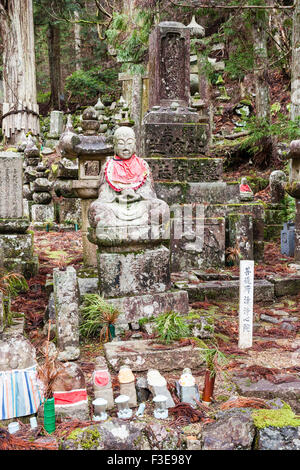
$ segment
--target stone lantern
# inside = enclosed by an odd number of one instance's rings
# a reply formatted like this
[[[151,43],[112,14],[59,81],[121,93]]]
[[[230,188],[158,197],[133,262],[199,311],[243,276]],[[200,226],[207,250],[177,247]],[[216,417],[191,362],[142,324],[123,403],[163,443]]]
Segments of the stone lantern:
[[[88,135],[76,134],[68,121],[65,131],[61,136],[59,143],[59,148],[63,157],[73,160],[77,158],[79,170],[78,175],[78,180],[66,180],[57,183],[56,190],[59,189],[61,195],[65,197],[77,197],[81,199],[82,221],[82,228],[83,256],[84,264],[88,266],[93,266],[97,265],[96,256],[96,247],[88,241],[87,236],[89,225],[87,214],[90,203],[98,197],[99,177],[102,164],[107,156],[113,155],[113,146],[107,142],[106,137],[102,134]],[[99,105],[96,111],[94,108],[87,110],[85,117],[90,119],[82,120],[87,122],[90,129],[94,126],[90,123],[94,120],[99,129],[98,111]]]

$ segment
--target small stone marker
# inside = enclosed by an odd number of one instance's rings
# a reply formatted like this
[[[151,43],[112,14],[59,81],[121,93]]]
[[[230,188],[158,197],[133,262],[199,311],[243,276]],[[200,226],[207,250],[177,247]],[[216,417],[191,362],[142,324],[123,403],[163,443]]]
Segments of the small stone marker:
[[[240,280],[239,303],[239,340],[238,347],[241,349],[249,348],[252,347],[253,333],[253,304],[254,282],[254,260],[240,260]]]
[[[295,248],[295,224],[291,222],[286,222],[288,223],[284,223],[283,229],[281,232],[281,254],[283,254],[292,257],[294,256]]]
[[[135,385],[135,378],[131,370],[128,366],[124,365],[120,367],[120,370],[118,375],[118,379],[120,384],[120,394],[123,395],[127,395],[129,398],[129,407],[136,407],[137,405],[137,397]]]
[[[115,406],[114,402],[112,384],[111,380],[111,376],[109,372],[104,358],[100,356],[96,361],[95,368],[92,379],[93,380],[94,392],[95,398],[102,398],[107,400],[107,409],[111,409]]]
[[[169,408],[175,406],[175,404],[171,395],[167,387],[167,383],[165,378],[161,375],[159,371],[154,369],[152,369],[148,371],[147,376],[148,387],[154,397],[158,395],[162,395],[166,397],[167,399],[166,407]]]
[[[63,113],[64,112],[55,110],[51,112],[50,117],[50,130],[49,137],[52,138],[59,138],[63,131]]]
[[[193,406],[196,406],[195,398],[200,401],[199,391],[194,378],[190,369],[189,368],[185,368],[179,380],[180,381],[176,381],[176,386],[177,394],[181,402],[189,403]]]

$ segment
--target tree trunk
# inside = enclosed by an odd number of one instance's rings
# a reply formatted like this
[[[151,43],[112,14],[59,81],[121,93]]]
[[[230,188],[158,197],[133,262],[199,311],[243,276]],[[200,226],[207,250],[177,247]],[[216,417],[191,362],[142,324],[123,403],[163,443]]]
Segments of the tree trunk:
[[[256,95],[256,115],[260,118],[270,120],[270,102],[268,76],[268,62],[267,39],[266,29],[268,24],[266,12],[259,11],[255,13],[256,16],[253,23],[253,36],[254,58],[255,77]]]
[[[297,0],[296,2],[293,19],[292,44],[292,56],[291,79],[291,120],[295,120],[296,118],[300,116],[300,0]]]
[[[60,52],[60,29],[59,25],[49,22],[48,35],[48,47],[49,69],[50,78],[51,94],[51,99],[50,101],[51,109],[56,110],[61,110],[61,75]]]
[[[75,68],[76,70],[80,70],[81,66],[81,27],[80,23],[76,22],[79,20],[79,15],[78,10],[74,12],[75,21],[76,21],[74,25],[74,36],[75,56]]]
[[[13,144],[17,142],[23,129],[27,134],[30,130],[34,136],[39,134],[39,111],[36,98],[36,85],[33,18],[32,0],[10,0],[9,2],[0,0],[0,31],[4,47],[3,58],[3,114],[2,127],[4,136],[6,141]]]

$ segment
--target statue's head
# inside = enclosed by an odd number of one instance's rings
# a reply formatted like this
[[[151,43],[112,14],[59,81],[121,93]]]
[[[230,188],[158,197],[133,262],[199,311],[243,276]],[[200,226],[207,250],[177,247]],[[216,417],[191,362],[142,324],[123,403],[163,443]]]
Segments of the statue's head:
[[[114,136],[114,151],[117,156],[123,159],[129,159],[135,153],[136,147],[136,142],[134,130],[131,127],[121,126],[115,131]]]

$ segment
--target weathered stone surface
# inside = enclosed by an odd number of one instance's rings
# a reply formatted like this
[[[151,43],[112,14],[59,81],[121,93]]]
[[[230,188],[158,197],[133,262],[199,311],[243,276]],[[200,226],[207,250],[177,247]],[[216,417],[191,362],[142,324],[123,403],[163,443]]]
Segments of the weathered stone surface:
[[[189,309],[188,304],[188,296],[186,291],[177,291],[148,294],[139,296],[125,297],[112,299],[108,299],[108,303],[113,303],[120,311],[121,313],[118,318],[116,323],[116,327],[131,323],[136,322],[141,318],[149,318],[153,316],[158,316],[159,314],[173,310],[183,314],[187,314]]]
[[[86,388],[85,378],[83,373],[79,366],[75,363],[66,362],[62,365],[56,378],[53,384],[53,391],[56,392],[77,390]],[[60,405],[55,404],[55,415],[63,421],[70,419],[77,419],[81,421],[89,420],[89,412],[88,399],[86,401],[74,404]]]
[[[275,296],[279,297],[283,296],[296,295],[300,292],[300,276],[291,275],[286,277],[281,278],[273,277],[268,277],[268,281],[269,281],[274,284],[274,288]]]
[[[77,179],[78,177],[78,165],[77,161],[73,161],[69,159],[64,157],[58,162],[57,175],[58,178],[67,179]]]
[[[166,157],[197,156],[202,153],[205,153],[208,134],[208,124],[193,122],[194,118],[193,114],[199,118],[198,113],[190,113],[191,117],[179,112],[176,117],[181,116],[182,122],[175,122],[165,123],[171,118],[170,113],[164,118],[162,123],[150,122],[157,120],[156,112],[150,110],[150,113],[145,115],[143,127],[144,139],[144,155],[148,157],[160,155]]]
[[[23,260],[31,259],[33,256],[33,233],[25,233],[23,234],[0,234],[0,250],[2,250],[6,259],[14,259],[19,258]]]
[[[0,218],[22,218],[23,216],[23,157],[21,153],[14,152],[0,152],[0,189],[1,193],[0,204]]]
[[[217,415],[217,421],[204,426],[201,438],[202,444],[202,450],[251,450],[255,435],[255,428],[251,414],[252,410],[242,409],[237,409],[224,412],[219,412]]]
[[[300,412],[300,378],[295,377],[291,378],[292,382],[274,383],[269,381],[265,379],[261,379],[256,382],[251,382],[247,379],[235,377],[234,382],[236,385],[239,393],[243,396],[257,397],[267,399],[279,398],[288,403],[296,414]]]
[[[199,356],[200,348],[193,348],[189,346],[177,348],[175,345],[170,346],[170,349],[164,349],[160,350],[154,347],[150,340],[141,340],[137,341],[125,341],[106,343],[104,346],[104,350],[107,360],[114,370],[118,371],[121,365],[126,364],[134,371],[145,371],[149,369],[156,369],[162,371],[167,371],[179,369],[183,369],[188,366],[191,369],[199,367],[202,362]],[[122,349],[126,347],[126,352]]]
[[[52,187],[52,183],[46,178],[38,178],[30,185],[33,192],[48,192],[50,191]]]
[[[32,198],[34,203],[38,205],[42,205],[42,204],[46,205],[50,203],[52,199],[52,197],[50,193],[48,192],[35,192],[37,193],[33,193]]]
[[[147,426],[146,430],[146,434],[149,440],[151,450],[162,450],[166,451],[171,450],[179,450],[179,442],[180,436],[178,432],[164,426],[156,422],[152,422]]]
[[[199,284],[189,284],[182,282],[177,282],[176,285],[180,288],[187,290],[189,296],[189,300],[192,301],[210,299],[229,299],[238,298],[239,294],[239,281],[236,281],[210,281]],[[274,285],[267,281],[263,280],[254,280],[254,302],[267,301],[272,301],[274,298]]]
[[[187,217],[184,211],[187,205],[180,206],[183,210],[181,218],[177,218],[172,219],[171,230],[171,272],[187,271],[194,268],[203,268],[213,266],[221,266],[225,264],[225,218],[210,219],[201,217]],[[197,204],[192,207],[198,206]]]
[[[59,221],[60,223],[64,223],[81,224],[82,216],[81,204],[81,200],[78,198],[66,198],[61,201],[58,206],[59,212]]]
[[[258,433],[256,446],[256,450],[300,450],[300,426],[295,427],[291,426],[287,426],[282,428],[272,427],[268,427],[258,430]]]
[[[153,250],[147,249],[139,253],[104,253],[98,252],[99,285],[101,294],[105,297],[118,297],[126,295],[131,295],[155,292],[163,292],[169,289],[170,283],[169,260],[169,251],[166,247],[162,246]]]
[[[150,36],[149,41],[149,107],[159,105],[170,106],[174,100],[182,106],[189,106],[190,88],[190,32],[183,24],[176,22],[169,21],[160,23],[155,27]]]
[[[149,443],[143,432],[144,426],[138,423],[113,418],[103,423],[88,427],[84,429],[79,428],[69,435],[62,445],[62,450],[111,450],[115,451],[124,450],[150,450]]]
[[[8,330],[4,332],[2,338],[0,341],[0,370],[3,371],[15,369],[25,369],[30,367],[36,365],[36,354],[35,349],[31,343],[20,333],[13,334]]]
[[[97,293],[98,291],[98,278],[82,278],[78,277],[78,281],[79,293],[81,299],[85,294],[90,293]]]
[[[229,245],[230,247],[239,251],[239,259],[249,260],[253,260],[253,220],[251,214],[232,213],[228,215],[229,223]]]
[[[273,203],[277,203],[281,202],[284,197],[285,193],[285,188],[286,176],[284,172],[280,170],[274,170],[270,175],[270,188],[271,202]]]
[[[226,201],[233,204],[239,202],[239,197],[238,184],[228,186],[225,182],[196,182],[192,183],[188,182],[179,182],[155,181],[155,188],[158,197],[166,202],[171,206],[180,203],[184,204],[189,203],[197,203],[222,204]],[[218,217],[218,215],[205,213],[206,217]],[[229,192],[229,187],[231,188],[230,193]]]
[[[54,296],[53,292],[51,292],[45,312],[45,319],[46,321],[50,320],[55,323],[56,319],[55,308]]]
[[[79,316],[78,293],[78,288],[76,270],[70,266],[64,271],[60,271],[57,267],[53,271],[54,295],[56,315],[57,339],[57,345],[59,352],[58,358],[63,361],[74,360],[78,359],[80,354],[79,343]]]
[[[63,112],[54,110],[55,111],[51,111],[50,116],[50,131],[48,135],[48,138],[59,138],[63,131]]]
[[[16,218],[18,219],[10,218],[0,218],[0,233],[7,234],[18,234],[22,233],[22,234],[26,232],[28,228],[30,223],[29,218],[25,217],[21,218]]]
[[[148,388],[148,383],[146,378],[144,377],[138,377],[136,380],[136,387],[137,399],[138,403],[142,403],[147,401],[148,400],[151,393],[149,389]]]
[[[176,158],[164,158],[154,157],[145,159],[151,168],[152,174],[155,181],[177,181],[200,182],[215,181],[222,178],[223,168],[223,161],[219,158],[186,158],[182,157]]]
[[[46,204],[48,205],[42,204],[33,204],[31,208],[31,214],[32,222],[37,222],[46,223],[53,222],[54,220],[54,208],[53,204]]]

